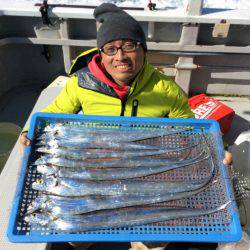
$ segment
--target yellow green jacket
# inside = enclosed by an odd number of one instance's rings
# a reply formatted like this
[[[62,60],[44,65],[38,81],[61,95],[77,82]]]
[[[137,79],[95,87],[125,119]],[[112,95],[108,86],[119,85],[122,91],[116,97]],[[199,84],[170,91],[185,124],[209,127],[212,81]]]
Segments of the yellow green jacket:
[[[194,117],[194,116],[189,107],[187,98],[177,84],[167,76],[158,71],[145,60],[144,66],[132,83],[126,102],[122,103],[112,88],[96,79],[88,69],[86,61],[88,59],[96,53],[95,48],[81,54],[77,59],[73,65],[70,72],[72,75],[61,92],[53,102],[43,110],[43,112],[64,113],[77,113],[80,111],[87,115],[121,116],[156,117],[185,118]],[[79,69],[77,68],[77,64],[86,65],[86,67]]]

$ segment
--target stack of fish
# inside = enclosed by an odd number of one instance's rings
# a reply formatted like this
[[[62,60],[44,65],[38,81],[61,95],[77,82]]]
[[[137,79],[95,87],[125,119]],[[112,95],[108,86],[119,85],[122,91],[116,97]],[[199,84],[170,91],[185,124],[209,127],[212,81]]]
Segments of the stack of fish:
[[[91,128],[73,123],[68,124],[52,124],[45,127],[42,133],[38,136],[35,150],[42,155],[33,163],[42,177],[32,184],[33,189],[40,191],[38,196],[29,206],[24,220],[32,224],[39,224],[51,229],[69,230],[71,232],[90,230],[97,230],[103,228],[137,225],[184,217],[201,215],[211,213],[223,208],[207,209],[169,208],[154,205],[167,201],[192,196],[204,190],[211,183],[214,166],[209,149],[202,140],[192,140],[188,143],[184,141],[177,147],[168,147],[164,145],[155,143],[147,143],[176,134],[181,135],[191,128],[147,129],[135,129],[127,130],[120,128]],[[211,173],[208,177],[197,180],[174,180],[170,181],[153,179],[146,177],[169,171],[197,164],[208,164]],[[185,152],[185,154],[179,154],[179,158],[169,158],[170,153]],[[196,154],[189,153],[195,150]]]

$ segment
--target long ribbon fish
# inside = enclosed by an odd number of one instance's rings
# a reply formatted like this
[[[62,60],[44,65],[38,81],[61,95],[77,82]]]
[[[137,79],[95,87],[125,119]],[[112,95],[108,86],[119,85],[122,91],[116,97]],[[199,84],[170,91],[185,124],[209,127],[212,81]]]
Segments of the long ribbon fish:
[[[151,180],[145,180],[131,179],[127,180],[105,181],[89,181],[76,179],[66,178],[57,178],[50,176],[45,179],[39,179],[35,182],[32,183],[32,188],[37,190],[51,194],[62,196],[76,196],[99,195],[140,195],[142,196],[151,194],[152,195],[156,195],[165,191],[166,192],[173,193],[193,190],[203,187],[207,181],[207,177],[205,180],[193,181],[173,181]]]
[[[140,144],[133,142],[115,142],[111,141],[103,142],[95,142],[97,141],[89,142],[88,140],[84,141],[83,139],[77,140],[73,138],[69,138],[69,139],[64,138],[59,140],[55,139],[47,139],[36,143],[36,146],[47,146],[47,148],[58,148],[62,147],[65,148],[69,148],[78,150],[83,149],[103,149],[124,150],[133,150],[137,149],[142,150],[150,150],[159,149],[162,147],[160,146],[145,144]]]
[[[146,135],[142,136],[144,135],[136,133],[130,133],[127,135],[122,134],[118,136],[112,133],[111,135],[103,134],[96,135],[94,136],[89,134],[85,135],[65,135],[64,137],[51,135],[49,134],[47,135],[45,134],[39,137],[39,141],[36,144],[36,146],[48,146],[51,148],[56,148],[60,147],[78,149],[96,148],[103,149],[127,150],[142,149],[147,150],[160,149],[161,145],[156,145],[144,144],[136,142],[131,141],[132,139],[136,141],[136,138],[142,140],[151,139],[157,137],[162,137],[157,135],[161,135],[163,132],[156,134],[151,132],[153,137],[150,137]],[[197,137],[189,138],[189,144],[194,143],[197,145]],[[178,149],[183,147],[181,146],[174,148]],[[188,143],[184,140],[182,144]]]
[[[161,222],[173,219],[190,217],[194,217],[211,214],[226,208],[229,202],[215,208],[205,209],[177,208],[153,207],[145,208],[138,208],[134,207],[130,209],[110,210],[106,210],[92,213],[88,214],[78,215],[61,215],[60,217],[56,217],[46,213],[35,213],[25,216],[24,220],[32,225],[37,225],[46,226],[46,228],[58,230],[64,230],[72,232],[95,230],[113,227],[124,227],[138,225],[142,225],[150,223]]]
[[[147,167],[149,166],[142,166],[131,168],[126,169],[122,168],[107,168],[109,169],[99,168],[94,169],[92,168],[77,168],[73,169],[65,168],[54,166],[41,165],[37,166],[37,171],[45,175],[51,175],[53,174],[59,177],[63,177],[79,179],[86,180],[110,180],[125,179],[136,178],[156,174],[190,165],[198,164],[199,163],[210,158],[210,156],[203,153],[203,155],[199,154],[199,155],[184,161],[178,163],[172,164],[168,164],[157,166]]]
[[[168,154],[172,152],[181,151],[187,150],[193,148],[199,144],[193,144],[191,145],[184,146],[180,148],[166,148],[150,150],[146,150],[124,151],[114,151],[110,149],[94,149],[78,150],[62,148],[46,147],[40,147],[36,149],[37,152],[46,153],[51,155],[64,157],[70,159],[83,160],[87,159],[108,158],[124,158],[139,157]]]
[[[79,139],[86,142],[107,142],[111,141],[114,142],[135,141],[156,138],[174,134],[182,133],[191,130],[191,127],[171,128],[149,129],[137,129],[133,128],[129,129],[115,128],[109,128],[87,127],[82,126],[78,125],[68,124],[63,125],[58,124],[52,125],[47,126],[44,130],[45,133],[38,137],[39,140],[46,140],[46,138],[51,137],[62,139],[64,138],[67,139],[74,137],[75,140]]]
[[[46,154],[37,159],[33,164],[34,165],[45,165],[50,164],[62,167],[69,168],[87,168],[85,167],[92,168],[90,167],[97,168],[128,168],[133,167],[146,166],[150,167],[163,165],[170,164],[176,164],[180,163],[184,160],[186,160],[189,155],[191,154],[188,154],[184,157],[180,157],[177,159],[160,159],[156,158],[138,157],[134,157],[123,159],[117,159],[113,158],[104,160],[103,158],[100,162],[100,159],[92,159],[92,162],[88,161],[72,159],[67,159],[62,157],[56,156],[50,154]],[[190,152],[191,153],[192,149]]]
[[[207,188],[211,183],[214,184],[211,177],[204,186],[195,190],[173,193],[165,192],[165,191],[156,195],[140,196],[136,195],[122,196],[114,196],[80,197],[70,198],[62,197],[51,195],[41,195],[36,198],[29,206],[27,210],[27,214],[33,213],[38,210],[42,210],[56,216],[63,214],[81,214],[98,210],[111,209],[141,205],[164,202],[172,200],[181,199],[195,195],[201,192]]]
[[[167,181],[157,180],[159,181],[130,179],[126,180],[102,181],[89,181],[70,178],[56,178],[52,176],[48,176],[50,177],[43,179],[39,179],[35,182],[31,184],[33,189],[61,196],[74,196],[97,195],[140,195],[146,195],[151,194],[153,195],[165,191],[171,193],[181,192],[194,190],[203,187],[207,182],[207,177],[205,180],[187,181]],[[215,165],[211,157],[211,165],[210,163],[211,174],[209,178],[214,174],[215,170]]]

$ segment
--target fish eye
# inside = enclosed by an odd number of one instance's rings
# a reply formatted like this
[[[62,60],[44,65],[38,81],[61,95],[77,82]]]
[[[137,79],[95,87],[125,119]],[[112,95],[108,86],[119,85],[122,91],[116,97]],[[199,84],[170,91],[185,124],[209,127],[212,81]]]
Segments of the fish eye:
[[[43,184],[43,180],[41,179],[39,179],[35,182],[38,184]]]

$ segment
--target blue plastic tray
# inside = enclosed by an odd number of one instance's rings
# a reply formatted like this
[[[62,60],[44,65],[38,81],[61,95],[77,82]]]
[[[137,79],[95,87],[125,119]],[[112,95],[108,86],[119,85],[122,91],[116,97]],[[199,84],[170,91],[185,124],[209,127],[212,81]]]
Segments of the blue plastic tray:
[[[12,208],[7,235],[10,241],[15,242],[64,242],[73,241],[102,242],[106,241],[121,242],[141,241],[192,242],[230,242],[240,240],[242,233],[237,210],[227,168],[222,162],[224,155],[223,145],[220,134],[220,129],[218,123],[212,120],[182,119],[152,118],[116,117],[93,116],[61,114],[37,113],[32,117],[28,137],[32,140],[36,134],[36,131],[42,128],[49,123],[68,122],[80,122],[86,126],[94,129],[99,127],[112,128],[127,130],[133,130],[142,128],[153,129],[151,128],[186,127],[193,128],[182,135],[191,136],[205,135],[209,142],[211,152],[216,163],[216,172],[215,177],[217,181],[206,189],[193,197],[180,200],[162,203],[167,206],[182,206],[194,208],[212,208],[220,206],[230,200],[232,201],[225,209],[208,215],[197,217],[178,219],[148,225],[129,227],[104,229],[96,231],[81,232],[72,234],[61,230],[54,231],[41,227],[31,227],[22,219],[27,207],[30,203],[37,195],[37,191],[31,189],[31,184],[40,176],[29,164],[36,157],[32,150],[32,146],[28,147],[24,154],[21,171]],[[168,171],[168,173],[154,176],[153,179],[167,179],[176,178],[183,179],[191,177],[194,169],[182,168],[177,171]],[[178,138],[169,136],[164,143],[173,145],[178,143]],[[198,166],[200,172],[207,172],[202,166]]]

